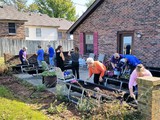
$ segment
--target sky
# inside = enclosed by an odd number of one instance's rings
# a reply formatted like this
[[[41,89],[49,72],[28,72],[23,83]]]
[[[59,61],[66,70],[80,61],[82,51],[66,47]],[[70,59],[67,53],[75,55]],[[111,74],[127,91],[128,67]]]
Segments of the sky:
[[[71,0],[74,4],[76,7],[76,15],[77,15],[81,16],[86,10],[87,9],[85,5],[85,4],[87,0]],[[28,0],[27,4],[31,4],[33,1],[34,0]]]

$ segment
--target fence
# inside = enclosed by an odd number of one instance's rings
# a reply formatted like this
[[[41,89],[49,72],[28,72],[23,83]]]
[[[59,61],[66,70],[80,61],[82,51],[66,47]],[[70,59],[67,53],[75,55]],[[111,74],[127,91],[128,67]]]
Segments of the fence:
[[[50,41],[51,42],[47,41],[35,41],[31,40],[33,41],[29,40],[10,40],[5,38],[1,38],[0,41],[0,57],[2,57],[4,53],[8,53],[13,55],[17,55],[20,49],[24,46],[26,46],[28,48],[27,51],[28,54],[32,54],[36,53],[37,49],[37,46],[40,45],[41,45],[44,50],[46,51],[47,49],[47,45],[49,44],[55,48],[59,45],[62,45],[63,46],[63,50],[66,51],[71,50],[73,47],[73,40],[66,40]]]

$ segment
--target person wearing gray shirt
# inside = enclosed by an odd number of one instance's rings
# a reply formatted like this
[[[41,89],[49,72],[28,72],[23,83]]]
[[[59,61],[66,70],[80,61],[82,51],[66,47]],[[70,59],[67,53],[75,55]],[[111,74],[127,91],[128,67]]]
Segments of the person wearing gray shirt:
[[[73,75],[75,75],[78,80],[79,78],[79,48],[77,47],[75,47],[74,51],[72,54],[70,50],[68,53],[68,55],[71,56],[72,65],[72,69]]]

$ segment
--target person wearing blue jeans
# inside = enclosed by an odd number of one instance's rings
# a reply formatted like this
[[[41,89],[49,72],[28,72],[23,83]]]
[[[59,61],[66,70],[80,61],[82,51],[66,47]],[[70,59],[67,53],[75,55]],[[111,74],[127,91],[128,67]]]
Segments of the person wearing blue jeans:
[[[44,61],[44,50],[42,49],[40,45],[38,45],[37,58],[38,66],[41,67],[42,67],[42,61]]]
[[[48,45],[48,50],[49,58],[49,62],[50,66],[54,66],[54,59],[53,61],[54,57],[54,53],[55,54],[53,46],[52,48],[51,45]]]

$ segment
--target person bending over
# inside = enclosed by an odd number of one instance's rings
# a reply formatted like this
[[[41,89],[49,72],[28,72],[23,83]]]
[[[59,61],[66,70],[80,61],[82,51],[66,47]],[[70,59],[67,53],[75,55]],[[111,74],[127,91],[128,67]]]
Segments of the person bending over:
[[[87,63],[89,71],[89,76],[88,80],[94,73],[94,83],[103,85],[104,83],[104,76],[106,69],[106,68],[102,63],[98,61],[94,61],[93,58],[87,58]]]
[[[129,88],[130,96],[135,99],[135,94],[133,92],[133,88],[135,92],[138,92],[137,78],[140,77],[148,76],[152,76],[151,72],[145,68],[142,64],[138,64],[133,72],[131,73],[129,81],[129,87],[128,85]]]

